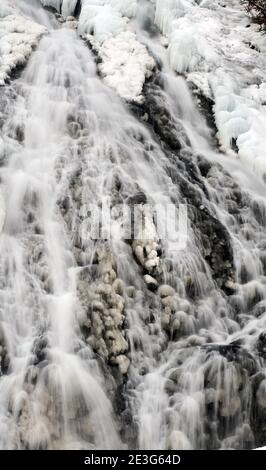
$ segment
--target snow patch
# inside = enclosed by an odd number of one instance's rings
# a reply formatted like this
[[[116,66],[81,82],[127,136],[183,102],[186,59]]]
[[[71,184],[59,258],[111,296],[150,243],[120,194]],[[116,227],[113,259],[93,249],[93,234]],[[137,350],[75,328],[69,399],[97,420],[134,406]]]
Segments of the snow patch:
[[[12,71],[18,66],[24,64],[30,55],[33,49],[37,44],[41,36],[46,32],[45,28],[22,15],[18,13],[14,7],[12,2],[6,1],[1,3],[0,12],[0,85],[3,85],[9,77]]]
[[[125,31],[108,41],[105,41],[101,50],[101,56],[103,61],[99,68],[105,82],[110,86],[116,90],[119,95],[125,99],[130,100],[134,97],[135,101],[140,101],[143,84],[146,78],[150,76],[155,65],[153,58],[149,56],[145,47],[136,40],[135,34],[129,31]]]
[[[150,76],[152,70],[155,66],[154,60],[148,53],[146,47],[137,41],[136,34],[130,30],[129,23],[129,19],[135,16],[137,8],[137,2],[134,0],[83,0],[81,13],[79,19],[78,31],[81,36],[91,42],[101,58],[102,61],[99,68],[105,82],[117,92],[122,98],[130,101],[141,102],[142,98],[141,92],[146,78]]]

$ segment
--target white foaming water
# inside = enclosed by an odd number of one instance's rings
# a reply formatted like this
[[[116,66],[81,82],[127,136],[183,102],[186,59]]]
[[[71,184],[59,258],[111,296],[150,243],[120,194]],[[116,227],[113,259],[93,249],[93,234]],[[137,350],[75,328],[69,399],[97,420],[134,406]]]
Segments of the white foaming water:
[[[82,342],[78,335],[78,326],[76,316],[77,304],[73,257],[71,253],[63,222],[60,217],[56,203],[60,187],[57,181],[55,167],[58,158],[66,152],[68,142],[64,138],[68,114],[75,109],[90,87],[90,80],[95,81],[95,68],[86,50],[71,31],[61,30],[43,39],[21,80],[17,84],[19,94],[12,117],[5,123],[5,129],[9,134],[9,163],[1,171],[6,203],[6,218],[1,240],[1,329],[8,352],[9,373],[0,380],[1,436],[1,448],[40,448],[97,447],[112,448],[120,446],[112,414],[111,405],[102,386],[102,378],[89,347]],[[23,144],[15,143],[13,132],[19,125],[24,131]],[[39,347],[45,357],[40,368],[36,368],[34,355]],[[73,93],[73,100],[70,99],[68,89]]]
[[[139,38],[161,62],[164,101],[183,138],[183,161],[175,153],[162,150],[146,126],[136,120],[115,94],[100,82],[91,53],[72,30],[60,29],[43,38],[21,77],[8,90],[2,131],[4,163],[0,170],[5,210],[1,210],[0,218],[5,220],[0,239],[0,447],[6,449],[121,448],[126,446],[144,449],[245,448],[253,445],[250,416],[252,393],[250,377],[264,366],[257,349],[258,338],[266,327],[265,260],[265,189],[255,178],[249,178],[238,162],[229,161],[209,148],[209,129],[196,109],[185,81],[171,72],[162,47],[156,39],[146,35],[141,24],[138,31]],[[176,252],[171,250],[164,239],[101,242],[79,237],[91,203],[100,205],[103,197],[109,197],[113,207],[122,202],[130,204],[136,196],[151,203],[189,203],[189,237],[187,249]],[[227,228],[236,274],[229,281],[231,292],[227,296],[219,280],[231,259],[229,251],[215,260],[216,246],[224,242],[225,232],[221,227]],[[23,11],[53,29],[49,17],[32,3]],[[210,166],[206,176],[184,164],[199,162],[200,152]],[[140,12],[152,17],[153,10],[147,2],[139,2]],[[120,215],[112,215],[112,231],[121,231]],[[153,234],[152,214],[145,214],[146,228]],[[147,275],[156,279],[158,290],[151,292]],[[125,360],[131,361],[125,375]],[[211,228],[204,232],[211,216]]]

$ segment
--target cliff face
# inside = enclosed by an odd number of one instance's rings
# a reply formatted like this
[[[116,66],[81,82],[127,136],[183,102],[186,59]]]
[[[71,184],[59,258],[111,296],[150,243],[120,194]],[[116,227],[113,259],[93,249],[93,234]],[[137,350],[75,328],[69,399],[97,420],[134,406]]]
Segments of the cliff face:
[[[249,449],[266,443],[266,332],[266,205],[264,144],[265,134],[265,37],[250,23],[238,1],[149,0],[40,0],[22,1],[9,0],[1,5],[0,49],[1,55],[0,172],[0,447],[4,449],[116,449]]]

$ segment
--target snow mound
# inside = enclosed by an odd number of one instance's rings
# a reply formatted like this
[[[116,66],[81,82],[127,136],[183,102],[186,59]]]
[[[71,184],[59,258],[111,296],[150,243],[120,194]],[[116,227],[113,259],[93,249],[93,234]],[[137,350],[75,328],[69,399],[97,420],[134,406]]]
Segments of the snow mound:
[[[155,66],[154,60],[148,53],[147,48],[137,41],[136,34],[130,30],[129,19],[135,16],[137,8],[137,2],[134,0],[83,0],[81,12],[79,19],[78,32],[84,39],[89,40],[97,51],[102,61],[98,68],[106,83],[115,90],[122,98],[130,101],[141,102],[142,98],[141,92],[146,78],[150,76],[152,70]]]
[[[121,97],[128,100],[132,100],[132,96],[137,101],[141,101],[141,95],[143,84],[146,78],[150,76],[155,65],[153,58],[149,56],[145,47],[136,40],[135,34],[129,31],[125,31],[113,38],[104,42],[101,52],[101,56],[103,61],[99,68],[104,80],[110,87],[114,88]]]
[[[4,0],[0,8],[0,85],[3,85],[9,77],[11,73],[16,67],[24,64],[30,55],[33,49],[37,45],[39,38],[47,31],[44,27],[34,22],[22,15],[18,14],[12,3]]]
[[[178,73],[183,74],[206,96],[214,100],[214,114],[218,132],[218,137],[223,150],[241,159],[246,165],[266,182],[266,158],[264,150],[266,146],[266,78],[265,74],[266,64],[266,38],[250,21],[238,0],[205,0],[201,1],[191,0],[155,0],[156,11],[155,22],[165,37],[168,50],[170,66]]]

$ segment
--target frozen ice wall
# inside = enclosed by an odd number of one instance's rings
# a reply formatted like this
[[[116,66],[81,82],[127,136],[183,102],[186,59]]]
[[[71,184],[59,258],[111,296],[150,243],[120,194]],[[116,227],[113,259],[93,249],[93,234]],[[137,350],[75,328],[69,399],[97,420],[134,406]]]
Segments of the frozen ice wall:
[[[264,156],[266,129],[266,112],[265,108],[266,88],[265,68],[266,64],[266,39],[250,21],[241,7],[238,0],[213,1],[205,0],[199,2],[192,0],[156,0],[155,22],[167,40],[168,53],[171,66],[178,73],[183,74],[204,94],[212,98],[214,102],[214,112],[221,148],[241,159],[243,163],[265,180],[266,176],[266,160]]]
[[[23,66],[30,55],[33,49],[37,44],[40,38],[46,31],[45,27],[37,23],[20,12],[16,1],[12,0],[2,0],[0,7],[0,85],[3,85],[17,66]]]

